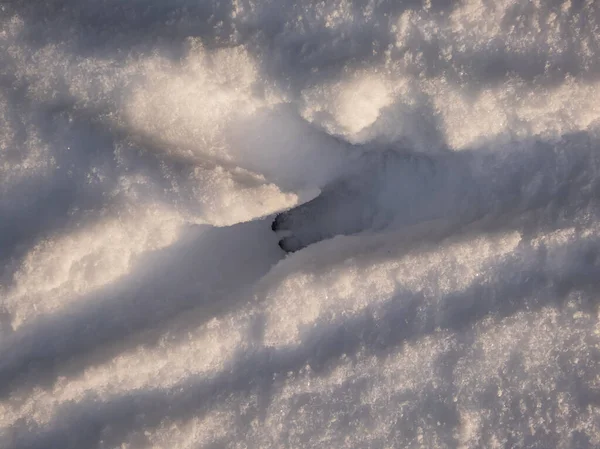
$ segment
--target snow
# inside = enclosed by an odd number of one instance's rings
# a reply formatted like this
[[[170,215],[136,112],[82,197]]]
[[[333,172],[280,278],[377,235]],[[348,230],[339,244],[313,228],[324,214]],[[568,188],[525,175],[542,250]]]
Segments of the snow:
[[[213,1],[119,0],[15,0],[0,4],[0,447],[7,448],[352,448],[583,448],[600,446],[600,224],[600,103],[600,7],[592,0],[512,1],[452,0]],[[320,195],[328,201],[281,234],[270,231],[274,216]],[[290,255],[280,250],[277,241],[294,233],[312,244]],[[355,221],[373,203],[383,205],[393,220]],[[349,186],[365,195],[348,200],[339,186]],[[433,170],[418,167],[423,160],[432,161]]]

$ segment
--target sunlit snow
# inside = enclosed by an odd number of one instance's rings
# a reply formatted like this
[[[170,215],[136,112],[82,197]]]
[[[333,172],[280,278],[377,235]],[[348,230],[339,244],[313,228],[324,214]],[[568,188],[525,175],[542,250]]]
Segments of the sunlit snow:
[[[595,0],[326,0],[0,0],[0,447],[9,449],[386,448],[600,448],[600,5]],[[283,233],[270,230],[276,214],[289,210],[302,212]],[[296,238],[300,251],[287,254],[277,245],[281,238]],[[383,218],[366,213],[374,203],[384,209]],[[317,206],[292,209],[318,197]]]

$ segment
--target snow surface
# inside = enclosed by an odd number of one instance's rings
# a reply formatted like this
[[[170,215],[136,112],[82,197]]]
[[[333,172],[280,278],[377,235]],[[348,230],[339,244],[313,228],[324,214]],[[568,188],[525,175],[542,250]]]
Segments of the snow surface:
[[[600,204],[600,6],[593,0],[403,0],[262,0],[15,0],[0,2],[0,448],[458,448],[600,448]],[[401,163],[385,198],[421,211],[389,232],[375,225],[360,234],[322,240],[286,256],[270,226],[275,214],[310,200],[349,173],[376,184],[385,177],[365,163],[388,155],[469,162],[469,179],[452,163],[439,170],[452,202],[428,189],[419,174]],[[327,215],[312,214],[306,229],[327,229]],[[421,220],[450,218],[453,226],[442,231]],[[491,200],[472,209],[469,195]]]

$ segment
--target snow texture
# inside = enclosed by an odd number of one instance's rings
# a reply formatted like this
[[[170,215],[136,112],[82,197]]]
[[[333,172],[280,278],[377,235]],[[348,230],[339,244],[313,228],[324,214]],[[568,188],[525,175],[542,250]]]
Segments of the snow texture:
[[[0,447],[10,449],[383,448],[600,448],[600,6],[593,0],[512,1],[453,0],[207,0],[13,0],[0,3]]]

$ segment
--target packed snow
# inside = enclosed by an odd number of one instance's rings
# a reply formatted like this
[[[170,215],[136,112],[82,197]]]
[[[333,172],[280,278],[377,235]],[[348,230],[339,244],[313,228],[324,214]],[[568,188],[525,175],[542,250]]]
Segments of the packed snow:
[[[600,5],[593,0],[326,0],[12,0],[0,2],[0,447],[9,449],[384,448],[600,448]]]

